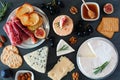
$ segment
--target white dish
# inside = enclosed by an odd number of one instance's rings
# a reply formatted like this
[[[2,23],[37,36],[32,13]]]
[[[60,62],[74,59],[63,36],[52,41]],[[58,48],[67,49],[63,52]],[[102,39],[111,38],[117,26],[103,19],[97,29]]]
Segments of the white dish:
[[[83,74],[87,77],[91,79],[102,79],[110,75],[116,68],[118,64],[118,53],[116,49],[112,43],[108,40],[104,38],[99,37],[95,37],[87,40],[83,43],[82,44],[79,48],[77,53],[76,60],[77,58],[77,63],[78,67]],[[83,51],[86,50],[84,46],[87,44],[89,43],[87,42],[93,41],[94,44],[95,42],[95,40],[100,41],[106,44],[100,44],[98,43],[100,45],[99,48],[97,47],[94,48],[94,50],[96,53],[97,57],[82,57],[79,55],[83,53],[81,52],[85,52]],[[110,62],[107,66],[102,72],[95,75],[93,72],[94,72],[94,68],[95,68],[101,65],[106,61],[108,61],[109,60]],[[104,47],[106,46],[106,48],[102,48]],[[93,46],[96,44],[92,45]],[[103,45],[105,46],[101,46]],[[109,46],[109,50],[108,48]],[[101,55],[103,56],[100,56]]]
[[[31,80],[34,80],[34,76],[33,72],[32,72],[28,70],[21,70],[17,71],[15,76],[15,80],[19,80],[17,78],[20,73],[27,73],[27,72],[31,73]]]
[[[98,16],[96,18],[92,19],[84,18],[83,14],[83,10],[84,2],[81,6],[81,16],[83,20],[88,21],[94,21],[99,19],[100,15],[100,8],[98,4],[99,3],[93,2],[86,2],[86,4],[91,4],[96,5],[98,12]],[[87,13],[86,12],[86,14],[87,14]]]
[[[43,25],[42,25],[46,32],[47,37],[48,36],[50,28],[48,17],[46,15],[42,10],[37,7],[33,6],[33,7],[35,10],[37,12],[42,16],[44,21]],[[29,39],[25,41],[21,44],[20,45],[16,45],[21,48],[27,49],[36,47],[43,43],[45,40],[45,39],[40,40],[35,44],[34,45],[31,41],[31,39]],[[11,18],[11,17],[15,16],[15,11],[18,9],[16,9],[12,11],[9,16],[7,20],[8,22]]]

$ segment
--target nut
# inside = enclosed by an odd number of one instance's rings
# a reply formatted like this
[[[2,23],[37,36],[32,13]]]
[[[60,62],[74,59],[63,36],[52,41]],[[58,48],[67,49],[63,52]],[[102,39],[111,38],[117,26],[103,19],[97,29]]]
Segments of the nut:
[[[32,77],[31,73],[27,72],[25,73],[21,73],[19,74],[17,79],[20,80],[31,80],[31,75]]]
[[[0,42],[0,48],[3,47],[3,44],[4,43]]]
[[[0,35],[0,41],[4,43],[5,41],[6,43],[6,38],[2,35]]]
[[[74,6],[71,6],[70,11],[72,14],[77,14],[78,13],[78,9]]]
[[[75,44],[77,42],[77,38],[72,36],[69,40],[70,44]]]
[[[72,76],[73,80],[80,80],[78,79],[79,77],[79,73],[78,72],[74,72],[73,74],[72,72]]]

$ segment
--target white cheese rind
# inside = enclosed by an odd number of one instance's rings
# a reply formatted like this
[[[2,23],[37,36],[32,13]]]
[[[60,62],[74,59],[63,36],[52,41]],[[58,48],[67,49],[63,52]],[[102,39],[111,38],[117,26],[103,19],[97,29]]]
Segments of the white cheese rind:
[[[56,52],[58,57],[59,56],[63,55],[74,52],[75,50],[66,42],[62,39],[61,39],[58,44],[57,47]],[[58,50],[64,45],[68,46],[68,49],[67,50],[59,51]]]
[[[62,56],[57,63],[53,68],[52,70],[48,72],[48,77],[49,77],[53,80],[60,80],[65,76],[66,76],[68,72],[70,72],[75,68],[73,63],[66,57],[64,57]]]
[[[47,60],[48,52],[48,47],[44,46],[46,47],[43,47],[39,49],[25,55],[23,57],[26,62],[30,67],[39,72],[44,73],[45,73],[46,69]]]

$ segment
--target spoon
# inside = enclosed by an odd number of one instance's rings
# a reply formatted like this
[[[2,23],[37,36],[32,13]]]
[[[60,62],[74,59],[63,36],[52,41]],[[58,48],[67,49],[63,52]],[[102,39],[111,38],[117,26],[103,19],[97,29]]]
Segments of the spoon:
[[[93,19],[94,17],[95,19],[95,13],[91,10],[90,10],[84,0],[82,0],[83,4],[84,4],[88,11],[88,16]]]

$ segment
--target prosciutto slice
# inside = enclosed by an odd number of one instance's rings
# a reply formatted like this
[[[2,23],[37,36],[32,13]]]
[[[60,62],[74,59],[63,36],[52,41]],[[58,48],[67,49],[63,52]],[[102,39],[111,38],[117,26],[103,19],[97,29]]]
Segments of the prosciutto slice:
[[[18,35],[22,41],[26,41],[29,37],[26,33],[22,31],[14,21],[12,21],[12,25],[15,31]]]
[[[22,41],[19,36],[14,29],[12,25],[12,21],[8,21],[3,28],[4,30],[7,34],[10,40],[11,44],[16,46],[17,45],[21,44],[22,42]]]
[[[23,26],[20,21],[21,20],[15,20],[15,22],[19,27],[20,28],[28,35],[31,37],[32,41],[34,44],[37,43],[38,40],[34,35],[28,28]]]

